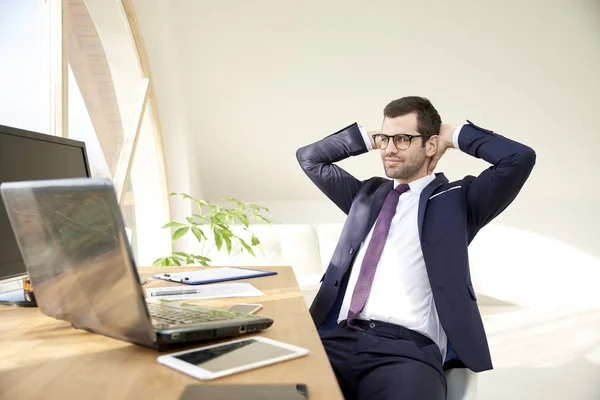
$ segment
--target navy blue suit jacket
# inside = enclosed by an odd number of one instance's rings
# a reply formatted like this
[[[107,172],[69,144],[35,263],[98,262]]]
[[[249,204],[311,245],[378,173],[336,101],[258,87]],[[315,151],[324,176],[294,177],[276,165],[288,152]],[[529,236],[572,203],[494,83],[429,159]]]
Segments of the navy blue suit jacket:
[[[469,176],[450,184],[444,174],[436,174],[436,178],[421,192],[418,213],[418,226],[422,250],[434,299],[441,323],[448,337],[449,353],[456,353],[460,363],[476,372],[492,369],[491,357],[470,274],[467,248],[477,232],[507,207],[514,199],[526,181],[535,163],[536,154],[531,148],[468,122],[460,131],[459,146],[462,151],[493,164],[477,177]],[[393,180],[377,177],[361,181],[333,163],[368,152],[357,124],[353,124],[317,142],[297,150],[297,158],[303,170],[322,192],[334,202],[347,216],[340,238],[310,311],[317,328],[322,331],[335,327],[356,253],[373,225],[393,184]]]

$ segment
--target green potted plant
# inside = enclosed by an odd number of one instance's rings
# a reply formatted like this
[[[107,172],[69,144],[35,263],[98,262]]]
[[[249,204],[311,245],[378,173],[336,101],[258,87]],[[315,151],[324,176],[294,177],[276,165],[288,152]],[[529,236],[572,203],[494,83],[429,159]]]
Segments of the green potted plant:
[[[234,198],[223,198],[222,200],[234,203],[233,208],[223,207],[209,201],[196,199],[185,193],[171,193],[170,196],[180,196],[184,199],[188,199],[196,205],[198,212],[186,217],[186,223],[172,221],[165,224],[162,228],[167,229],[172,229],[172,241],[174,242],[191,233],[202,246],[200,254],[189,253],[181,251],[176,251],[165,257],[159,258],[153,262],[153,266],[177,266],[198,263],[204,266],[209,266],[211,261],[208,255],[215,246],[219,252],[224,246],[229,256],[233,245],[239,244],[241,251],[255,256],[253,247],[260,245],[260,241],[250,229],[250,221],[262,221],[270,225],[273,221],[262,214],[270,212],[268,208],[249,203],[242,202]],[[238,229],[232,229],[237,222],[243,225],[243,232],[246,239],[237,234]],[[206,245],[210,243],[207,234],[211,237],[212,246],[207,249]]]

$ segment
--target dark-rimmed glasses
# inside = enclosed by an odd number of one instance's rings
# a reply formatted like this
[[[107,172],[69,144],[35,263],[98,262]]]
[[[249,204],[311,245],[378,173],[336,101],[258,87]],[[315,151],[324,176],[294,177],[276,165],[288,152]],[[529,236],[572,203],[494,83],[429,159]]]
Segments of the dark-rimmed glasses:
[[[392,139],[394,146],[399,150],[405,150],[409,148],[411,144],[412,139],[418,137],[423,137],[424,135],[397,134],[391,136],[383,134],[374,134],[372,136],[374,140],[375,146],[381,150],[385,150],[387,147],[390,139]]]

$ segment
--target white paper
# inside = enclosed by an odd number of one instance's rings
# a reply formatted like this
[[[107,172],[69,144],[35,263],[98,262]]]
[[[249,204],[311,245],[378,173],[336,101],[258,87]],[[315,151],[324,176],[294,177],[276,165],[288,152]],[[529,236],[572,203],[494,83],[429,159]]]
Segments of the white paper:
[[[259,290],[249,283],[224,283],[220,284],[195,286],[184,285],[186,286],[172,286],[156,288],[146,288],[146,295],[148,299],[157,299],[159,298],[171,300],[192,299],[205,299],[231,297],[243,297],[264,296],[264,293]]]

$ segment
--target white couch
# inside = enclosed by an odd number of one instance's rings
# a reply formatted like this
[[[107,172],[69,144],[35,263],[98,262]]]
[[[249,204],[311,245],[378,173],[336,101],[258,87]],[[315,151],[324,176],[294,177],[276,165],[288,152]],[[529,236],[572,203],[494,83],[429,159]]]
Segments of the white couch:
[[[342,229],[342,224],[322,224],[318,225],[298,224],[280,224],[278,225],[256,225],[251,228],[261,242],[255,251],[256,257],[240,252],[240,246],[234,246],[231,253],[228,257],[223,251],[217,254],[213,252],[209,255],[214,265],[259,266],[274,266],[291,265],[294,272],[300,288],[304,295],[307,306],[311,303],[320,286],[320,280],[326,269]]]
[[[484,399],[518,399],[541,398],[548,385],[543,365],[551,364],[557,367],[576,361],[584,354],[593,366],[600,365],[600,312],[590,328],[590,310],[600,309],[600,297],[597,286],[600,281],[600,261],[572,247],[537,234],[499,225],[491,224],[480,232],[469,248],[472,281],[477,294],[496,370],[484,373],[478,384],[478,375],[464,369],[452,370],[447,376],[449,386],[448,399],[459,400],[476,399],[476,392]],[[225,254],[210,254],[215,265],[261,266],[272,265],[291,265],[308,306],[312,302],[341,232],[342,224],[255,225],[252,229],[262,242],[256,258],[244,255],[236,247],[228,258]],[[560,388],[567,393],[583,393],[591,383],[584,373]],[[540,369],[539,384],[533,384],[526,374],[516,371],[515,367]],[[547,331],[564,319],[569,319],[569,328]],[[579,338],[578,343],[561,346],[553,343],[565,344],[572,337]],[[556,398],[557,389],[544,398]],[[547,347],[540,349],[540,342],[547,343]],[[531,330],[542,336],[531,336]],[[579,317],[583,312],[588,318]],[[543,333],[535,330],[546,329]]]

